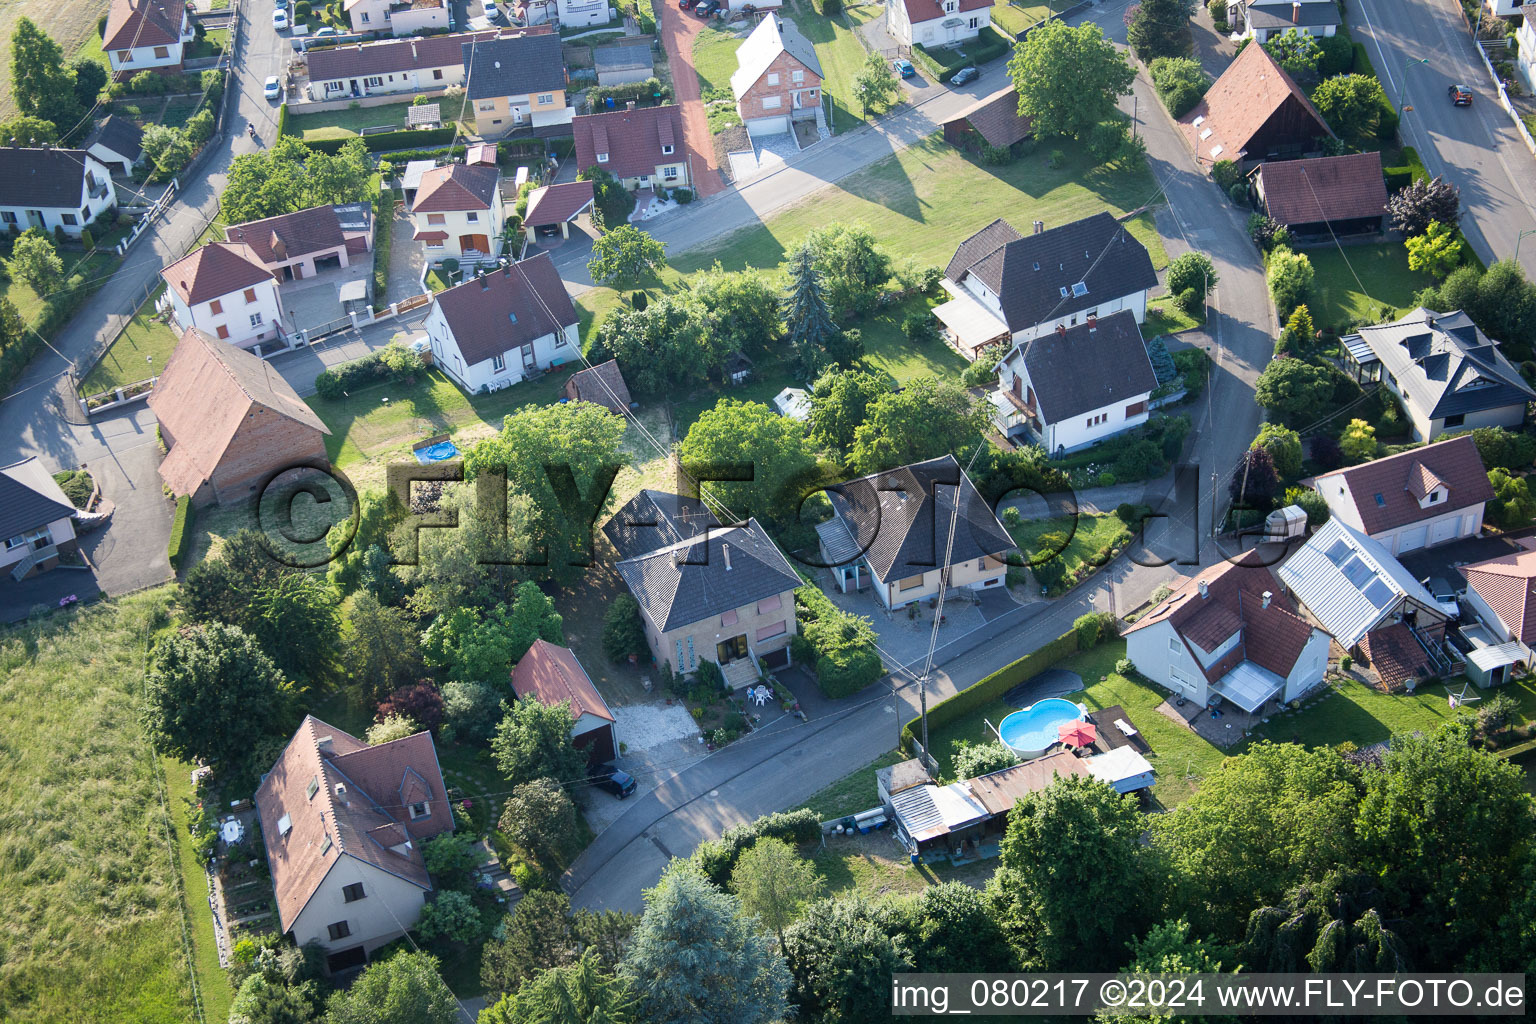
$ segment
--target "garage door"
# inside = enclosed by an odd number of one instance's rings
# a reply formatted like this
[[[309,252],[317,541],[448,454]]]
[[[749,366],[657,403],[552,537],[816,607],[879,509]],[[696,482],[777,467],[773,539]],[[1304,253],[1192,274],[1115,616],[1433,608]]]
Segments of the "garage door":
[[[1436,545],[1454,539],[1457,535],[1457,529],[1460,521],[1459,517],[1435,523],[1431,526],[1429,544]]]
[[[747,121],[746,126],[750,136],[755,137],[769,135],[786,134],[789,130],[788,119],[783,116],[752,119]]]
[[[1422,548],[1426,545],[1427,526],[1421,526],[1404,531],[1399,535],[1397,553],[1404,553]]]

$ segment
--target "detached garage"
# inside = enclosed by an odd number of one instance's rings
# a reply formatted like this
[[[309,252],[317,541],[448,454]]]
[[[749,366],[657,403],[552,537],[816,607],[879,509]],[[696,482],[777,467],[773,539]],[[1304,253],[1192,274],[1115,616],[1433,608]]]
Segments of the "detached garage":
[[[568,701],[573,717],[572,734],[575,745],[587,752],[589,763],[602,763],[617,757],[618,747],[615,732],[615,718],[572,650],[540,639],[529,650],[513,669],[511,680],[517,698],[535,698],[549,706]]]

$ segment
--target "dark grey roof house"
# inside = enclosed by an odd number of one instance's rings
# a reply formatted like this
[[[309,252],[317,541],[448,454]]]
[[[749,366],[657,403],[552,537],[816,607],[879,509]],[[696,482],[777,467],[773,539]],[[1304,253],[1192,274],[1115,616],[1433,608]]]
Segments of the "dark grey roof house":
[[[559,35],[540,34],[489,40],[463,44],[464,63],[467,74],[466,89],[471,100],[524,96],[532,93],[565,90],[566,78]]]
[[[61,551],[70,551],[76,547],[74,525],[75,508],[54,479],[34,456],[0,469],[0,568],[14,580],[19,580],[35,571],[45,571],[57,565]]]
[[[1484,426],[1518,427],[1524,422],[1528,403],[1536,398],[1536,393],[1498,348],[1462,311],[1440,313],[1419,307],[1393,323],[1360,329],[1359,333],[1341,339],[1360,381],[1381,380],[1401,399],[1416,440],[1431,440],[1445,432]]]
[[[628,559],[696,537],[710,528],[719,526],[719,521],[699,499],[648,489],[642,491],[618,510],[603,527],[603,532],[618,552],[621,559]]]
[[[116,204],[116,193],[111,183],[109,170],[93,155],[85,150],[48,147],[31,148],[0,145],[0,227],[20,231],[34,226],[49,233],[61,227],[67,235],[78,238],[88,223]]]
[[[143,159],[142,142],[143,133],[139,126],[123,117],[112,115],[100,123],[82,143],[82,147],[102,162],[113,175],[127,175]]]
[[[1253,36],[1260,44],[1293,29],[1317,37],[1334,35],[1342,24],[1342,18],[1333,0],[1249,0],[1243,5],[1244,35]]]

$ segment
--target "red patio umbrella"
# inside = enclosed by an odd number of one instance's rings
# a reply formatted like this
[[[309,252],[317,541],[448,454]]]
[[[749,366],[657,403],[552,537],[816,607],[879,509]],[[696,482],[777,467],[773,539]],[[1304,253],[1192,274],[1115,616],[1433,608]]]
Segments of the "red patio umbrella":
[[[1059,726],[1058,731],[1059,739],[1067,745],[1077,747],[1089,747],[1095,742],[1097,735],[1096,728],[1092,723],[1080,721],[1073,721]]]

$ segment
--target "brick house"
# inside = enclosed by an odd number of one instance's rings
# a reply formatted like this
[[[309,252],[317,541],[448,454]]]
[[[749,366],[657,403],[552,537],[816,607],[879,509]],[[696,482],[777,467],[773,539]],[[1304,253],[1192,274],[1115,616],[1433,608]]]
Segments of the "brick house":
[[[107,54],[114,81],[126,81],[146,69],[159,74],[179,73],[182,68],[185,45],[193,41],[195,34],[187,13],[185,0],[111,0],[103,33],[102,49]]]
[[[789,131],[792,121],[814,119],[821,103],[822,70],[813,45],[789,22],[772,15],[764,18],[737,50],[738,69],[730,78],[738,113],[751,136],[782,134]]]
[[[163,482],[174,494],[191,496],[196,505],[234,503],[253,497],[271,472],[309,461],[327,461],[324,438],[330,431],[280,374],[262,359],[193,328],[184,333],[152,392],[148,405],[159,421],[159,433],[169,452],[159,468]]]

